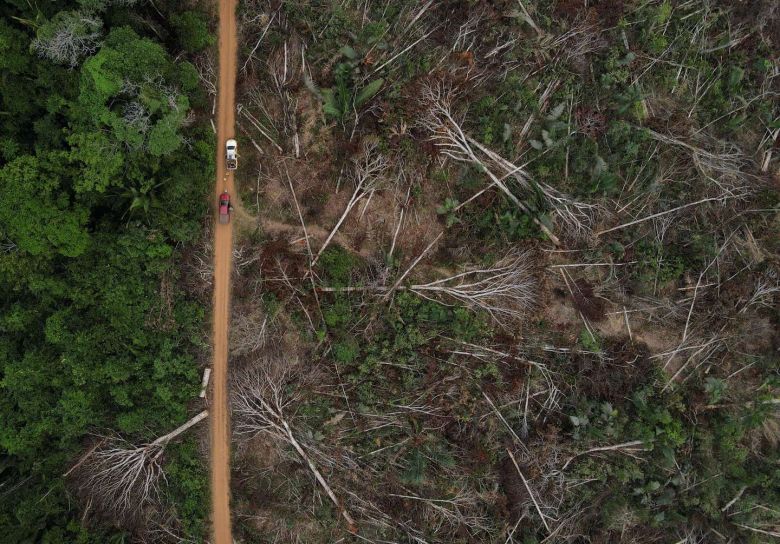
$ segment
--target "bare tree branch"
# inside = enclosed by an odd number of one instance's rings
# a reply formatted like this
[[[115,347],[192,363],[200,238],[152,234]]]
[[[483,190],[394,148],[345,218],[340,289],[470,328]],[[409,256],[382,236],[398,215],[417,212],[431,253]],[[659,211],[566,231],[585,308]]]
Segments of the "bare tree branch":
[[[272,375],[271,364],[261,364],[243,371],[235,376],[232,397],[232,404],[235,421],[235,433],[240,436],[254,436],[260,433],[266,433],[277,439],[290,444],[305,462],[319,484],[347,522],[350,532],[356,533],[357,529],[355,521],[344,508],[304,447],[296,437],[288,422],[285,413],[286,408],[293,400],[286,392],[285,387],[290,367],[284,367],[276,376]]]
[[[66,65],[72,68],[77,66],[83,58],[95,53],[99,47],[99,43],[103,24],[99,17],[76,11],[61,11],[51,21],[41,26],[36,37],[31,44],[32,49],[40,56],[56,63]]]
[[[385,156],[377,152],[377,146],[375,142],[371,142],[364,145],[361,155],[353,161],[353,171],[356,184],[355,189],[343,213],[312,261],[311,266],[315,265],[336,234],[338,230],[350,212],[360,200],[377,189],[384,173],[387,168],[387,160]]]
[[[134,446],[119,438],[106,439],[98,448],[92,450],[66,474],[73,473],[77,483],[77,488],[101,514],[121,523],[127,523],[139,516],[147,507],[159,507],[161,499],[160,487],[162,483],[167,482],[161,463],[161,458],[166,445],[172,440],[207,417],[209,412],[204,410],[181,426],[149,443],[141,446]]]

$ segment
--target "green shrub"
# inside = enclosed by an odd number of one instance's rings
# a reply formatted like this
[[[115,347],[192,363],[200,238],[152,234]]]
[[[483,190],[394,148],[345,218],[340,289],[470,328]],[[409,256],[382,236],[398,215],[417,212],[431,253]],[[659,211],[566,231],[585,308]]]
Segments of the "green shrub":
[[[336,361],[340,363],[347,364],[351,363],[356,359],[360,352],[360,349],[358,344],[354,337],[348,336],[341,339],[332,346],[333,356]]]
[[[314,89],[321,97],[323,101],[323,110],[326,115],[340,122],[344,121],[356,110],[363,106],[381,90],[385,82],[383,78],[376,78],[362,86],[358,87],[362,80],[361,73],[361,60],[357,52],[351,46],[343,46],[339,52],[345,60],[337,64],[333,71],[334,84],[331,88]]]
[[[335,298],[334,302],[331,304],[326,304],[323,310],[323,315],[325,323],[330,329],[340,329],[344,327],[352,321],[352,308],[348,299],[340,296]]]
[[[593,352],[601,352],[601,344],[600,340],[598,336],[587,329],[583,329],[580,334],[578,340],[579,342],[585,350]]]
[[[209,32],[208,23],[204,15],[195,11],[184,11],[183,13],[171,15],[171,23],[175,30],[180,44],[185,51],[189,53],[194,53],[212,45],[216,42],[215,37]]]
[[[361,265],[361,259],[338,245],[333,245],[323,252],[318,262],[329,284],[336,287],[343,287],[349,285],[353,272]]]

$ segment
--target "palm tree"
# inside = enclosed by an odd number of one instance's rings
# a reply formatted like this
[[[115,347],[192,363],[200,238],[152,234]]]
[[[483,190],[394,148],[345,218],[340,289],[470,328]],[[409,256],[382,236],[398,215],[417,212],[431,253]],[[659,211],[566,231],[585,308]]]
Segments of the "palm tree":
[[[130,214],[131,217],[141,212],[144,217],[148,217],[150,210],[160,207],[159,203],[154,191],[164,183],[164,181],[153,186],[145,185],[140,188],[134,187],[127,188],[121,195],[122,199],[131,202],[122,216],[123,219]]]

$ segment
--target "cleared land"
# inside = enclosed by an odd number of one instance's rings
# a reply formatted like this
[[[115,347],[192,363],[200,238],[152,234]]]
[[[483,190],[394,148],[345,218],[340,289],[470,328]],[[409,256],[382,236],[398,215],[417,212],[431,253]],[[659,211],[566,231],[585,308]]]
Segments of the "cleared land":
[[[414,542],[418,543],[641,542],[747,541],[778,532],[777,493],[770,486],[777,456],[777,235],[777,17],[772,2],[756,2],[754,12],[730,2],[619,1],[283,2],[248,0],[240,7],[237,131],[245,152],[236,182],[244,204],[237,217],[231,341],[231,395],[235,453],[233,482],[235,535],[248,542]]]

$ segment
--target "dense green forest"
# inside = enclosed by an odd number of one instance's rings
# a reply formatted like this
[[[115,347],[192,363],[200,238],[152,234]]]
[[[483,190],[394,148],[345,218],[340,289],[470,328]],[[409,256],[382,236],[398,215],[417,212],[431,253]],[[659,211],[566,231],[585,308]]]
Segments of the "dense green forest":
[[[213,170],[213,135],[207,122],[199,121],[197,112],[211,107],[193,64],[187,59],[212,43],[208,13],[176,2],[136,3],[132,0],[27,1],[11,0],[0,3],[0,528],[0,542],[124,542],[128,533],[112,528],[95,504],[80,513],[81,498],[65,473],[100,436],[120,436],[129,443],[143,444],[175,428],[196,409],[201,373],[197,356],[207,346],[203,306],[182,288],[180,260],[200,237]],[[191,437],[164,450],[167,479],[163,501],[175,532],[196,539],[205,518],[206,475]],[[84,524],[82,513],[96,522]]]

